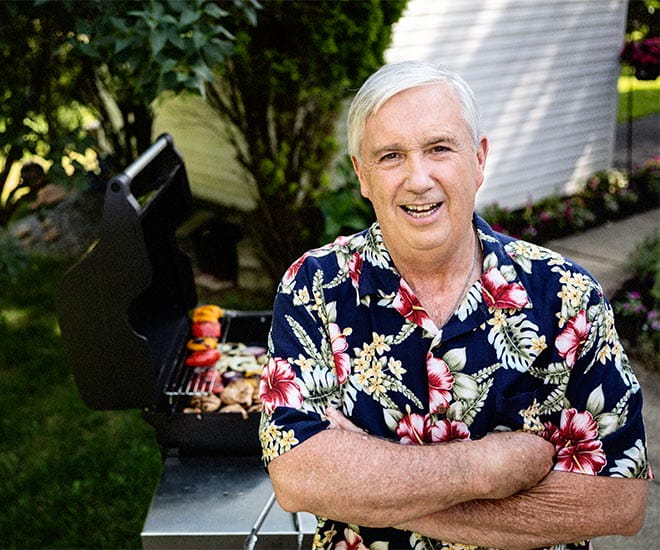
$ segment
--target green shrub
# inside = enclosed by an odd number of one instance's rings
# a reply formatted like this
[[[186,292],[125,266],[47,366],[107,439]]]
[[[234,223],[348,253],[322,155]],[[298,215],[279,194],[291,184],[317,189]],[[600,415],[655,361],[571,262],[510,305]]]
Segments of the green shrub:
[[[658,363],[657,359],[660,352],[660,229],[655,232],[638,245],[629,258],[629,264],[632,276],[614,296],[612,302],[614,309],[617,314],[617,329],[621,335],[635,347],[639,355],[645,358],[649,358],[649,364],[658,368]]]
[[[373,211],[369,202],[361,196],[357,177],[354,172],[350,159],[346,156],[344,162],[338,164],[336,170],[339,183],[333,191],[328,191],[321,203],[321,209],[324,220],[324,231],[322,235],[320,244],[324,244],[333,240],[339,235],[346,235],[354,233],[368,227],[375,219]]]
[[[17,242],[5,229],[0,232],[0,284],[4,285],[10,282],[14,282],[27,265],[27,257]]]

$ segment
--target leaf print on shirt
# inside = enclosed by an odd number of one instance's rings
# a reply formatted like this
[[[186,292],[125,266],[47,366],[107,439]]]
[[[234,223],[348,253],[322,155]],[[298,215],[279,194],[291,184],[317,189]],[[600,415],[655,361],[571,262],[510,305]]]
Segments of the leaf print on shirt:
[[[538,325],[528,320],[525,314],[510,315],[504,310],[491,308],[492,316],[488,321],[491,328],[488,334],[488,340],[494,347],[498,357],[504,368],[513,368],[521,372],[526,372],[544,347],[539,345]]]
[[[545,423],[546,429],[544,436],[547,440],[554,444],[557,452],[555,470],[595,475],[602,470],[607,461],[602,448],[602,443],[598,439],[598,426],[590,412],[579,412],[574,408],[562,411],[559,428],[550,422]]]
[[[363,255],[363,259],[374,266],[396,273],[396,269],[394,267],[386,247],[382,236],[382,232],[377,222],[375,222],[364,235],[364,245],[360,251]]]
[[[601,439],[617,430],[622,425],[621,418],[616,412],[604,412],[605,398],[602,384],[599,384],[589,395],[586,405],[586,410],[591,413],[598,426],[598,437]]]
[[[654,479],[653,473],[650,470],[650,466],[647,459],[646,448],[642,440],[637,439],[634,446],[623,452],[626,457],[615,461],[616,466],[610,468],[609,472],[612,477],[634,478],[645,478]]]
[[[335,249],[337,264],[339,268],[334,278],[329,282],[324,285],[324,288],[330,289],[340,285],[346,280],[350,280],[355,291],[356,299],[356,306],[360,301],[359,284],[363,263],[363,259],[360,253],[355,251],[356,245],[363,243],[363,238],[359,237],[348,238],[339,236],[332,244]]]
[[[446,365],[453,380],[452,384],[450,405],[446,412],[446,416],[450,420],[459,421],[469,426],[483,407],[493,382],[489,375],[497,369],[498,365],[489,366],[471,375],[463,372],[467,362],[467,353],[465,348],[456,348],[449,351],[442,356],[442,360]]]

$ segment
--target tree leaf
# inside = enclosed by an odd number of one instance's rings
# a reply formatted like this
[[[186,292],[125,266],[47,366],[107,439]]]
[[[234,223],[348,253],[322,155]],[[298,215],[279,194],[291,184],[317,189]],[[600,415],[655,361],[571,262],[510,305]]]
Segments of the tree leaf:
[[[220,8],[217,4],[213,3],[206,3],[204,6],[204,12],[208,15],[214,18],[219,19],[227,16],[230,13]]]
[[[151,50],[153,55],[157,55],[163,48],[168,38],[167,34],[165,32],[161,32],[155,31],[150,34],[150,40]]]
[[[190,26],[201,18],[201,13],[198,11],[186,9],[179,18],[179,24],[182,26]]]
[[[124,38],[120,39],[115,42],[114,51],[115,54],[119,53],[128,48],[135,43],[136,39],[132,37],[127,37],[129,38]]]

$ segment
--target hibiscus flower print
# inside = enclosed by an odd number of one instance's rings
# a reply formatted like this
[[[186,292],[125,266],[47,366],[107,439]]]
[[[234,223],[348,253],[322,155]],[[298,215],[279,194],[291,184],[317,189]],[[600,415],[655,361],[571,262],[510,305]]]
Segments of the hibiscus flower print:
[[[350,370],[350,357],[347,353],[343,353],[347,350],[348,346],[345,334],[340,329],[336,323],[329,323],[329,329],[331,344],[337,378],[339,384],[345,383],[348,377]]]
[[[589,411],[579,412],[574,408],[563,410],[559,428],[549,422],[545,423],[546,430],[544,434],[545,439],[554,444],[557,452],[555,470],[595,475],[602,470],[606,463],[606,456],[602,449],[602,444],[598,439],[598,425]]]
[[[363,261],[362,257],[356,252],[354,252],[349,259],[348,264],[349,276],[352,282],[353,287],[357,289],[359,285],[359,280],[361,273],[362,269]]]
[[[361,536],[356,532],[349,528],[344,529],[344,540],[339,542],[334,546],[335,550],[369,550],[368,547],[363,544],[363,540]]]
[[[577,357],[588,336],[591,326],[587,319],[585,310],[581,310],[578,314],[571,318],[555,341],[555,345],[560,356],[563,357],[570,368],[574,365]]]
[[[418,445],[438,443],[442,443],[454,440],[470,439],[470,434],[467,425],[462,422],[443,419],[433,423],[430,415],[423,415],[416,413],[408,413],[399,422],[396,433],[400,439],[400,443],[407,445]]]
[[[405,280],[401,278],[400,283],[399,290],[393,302],[394,308],[407,320],[420,326],[429,332],[436,333],[436,328],[433,322]]]
[[[470,440],[470,434],[469,429],[465,422],[443,419],[436,422],[431,428],[431,439],[433,443],[442,443],[457,440]]]
[[[527,305],[529,300],[526,292],[520,283],[509,283],[504,277],[497,267],[493,266],[488,269],[482,276],[482,293],[485,303],[490,307],[504,309],[519,309]]]
[[[259,392],[260,398],[264,405],[264,409],[266,413],[271,414],[278,406],[297,408],[302,404],[302,394],[298,385],[295,380],[295,374],[292,367],[285,359],[271,357],[264,367],[261,377]]]
[[[285,286],[289,286],[293,283],[300,268],[308,256],[308,254],[306,253],[299,258],[289,267],[285,273],[282,278],[282,284]]]
[[[451,392],[454,382],[454,378],[449,369],[448,365],[444,360],[435,357],[429,352],[426,359],[429,389],[429,413],[444,413],[447,409],[451,400]]]

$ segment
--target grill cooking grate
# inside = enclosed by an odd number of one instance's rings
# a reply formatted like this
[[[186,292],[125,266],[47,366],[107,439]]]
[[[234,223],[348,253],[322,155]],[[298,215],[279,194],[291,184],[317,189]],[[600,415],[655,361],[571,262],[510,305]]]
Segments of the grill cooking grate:
[[[230,310],[225,311],[220,321],[222,328],[217,348],[221,353],[220,359],[214,366],[206,367],[190,367],[185,364],[185,358],[186,352],[172,373],[164,391],[172,402],[174,397],[184,397],[207,396],[213,393],[220,393],[222,384],[228,380],[222,376],[257,376],[261,371],[265,356],[265,348],[258,346],[254,346],[241,342],[228,342],[228,337],[234,332],[230,330],[233,321],[248,320],[252,315],[245,312]],[[269,315],[259,314],[253,317],[258,320],[257,326],[270,323]]]

